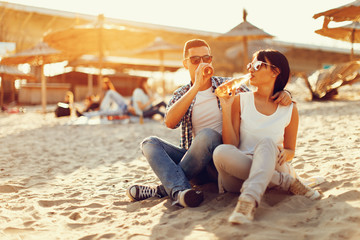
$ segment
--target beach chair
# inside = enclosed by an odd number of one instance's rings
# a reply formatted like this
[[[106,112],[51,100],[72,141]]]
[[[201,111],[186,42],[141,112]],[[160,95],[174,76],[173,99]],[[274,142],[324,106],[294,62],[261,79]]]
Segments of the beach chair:
[[[324,69],[318,70],[308,77],[302,76],[304,80],[312,95],[312,100],[329,99],[338,94],[338,88],[342,86],[350,84],[350,85],[360,81],[360,61],[353,61],[344,63],[340,64],[337,64],[328,69]]]

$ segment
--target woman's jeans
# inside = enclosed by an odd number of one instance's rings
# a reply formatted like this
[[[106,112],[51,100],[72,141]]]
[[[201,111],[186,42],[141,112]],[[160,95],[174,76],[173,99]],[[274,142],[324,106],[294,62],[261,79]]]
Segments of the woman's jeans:
[[[203,171],[207,171],[210,175],[209,180],[217,180],[217,175],[216,170],[213,164],[212,155],[215,148],[222,143],[222,138],[220,134],[214,130],[206,128],[200,131],[193,141],[188,151],[187,150],[173,145],[159,138],[154,136],[147,138],[141,143],[141,147],[143,154],[148,161],[151,167],[160,180],[167,194],[174,200],[174,192],[192,188],[189,181],[198,175]]]
[[[252,198],[259,204],[264,193],[267,187],[272,187],[277,186],[287,191],[296,176],[296,174],[290,165],[287,162],[280,166],[277,161],[279,152],[277,145],[270,138],[265,138],[256,145],[254,153],[252,157],[242,152],[236,147],[232,145],[224,144],[216,148],[214,152],[214,163],[219,173],[219,188],[220,192],[223,192],[223,188],[230,192],[241,192],[241,195],[246,195]]]
[[[127,105],[125,99],[117,92],[113,90],[108,90],[105,95],[100,105],[100,110],[98,111],[89,112],[83,113],[83,115],[89,118],[96,116],[121,115],[126,114],[127,110]],[[112,108],[112,104],[116,104],[117,107],[114,109]]]

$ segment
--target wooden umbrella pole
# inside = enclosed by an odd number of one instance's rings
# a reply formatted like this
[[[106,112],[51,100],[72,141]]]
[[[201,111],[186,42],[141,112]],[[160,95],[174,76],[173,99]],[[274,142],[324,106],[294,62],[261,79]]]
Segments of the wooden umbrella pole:
[[[41,95],[42,111],[44,113],[46,113],[46,104],[47,100],[46,91],[46,79],[44,73],[44,65],[42,65],[40,66],[41,82]]]
[[[166,94],[166,86],[164,74],[165,69],[164,66],[164,52],[160,50],[159,52],[160,56],[160,69],[162,81],[162,84],[163,96],[167,95]]]
[[[102,88],[102,82],[103,84],[102,75],[103,57],[104,53],[103,52],[103,27],[104,17],[103,15],[99,15],[99,18],[98,18],[100,26],[99,29],[99,37],[98,41],[99,45],[99,71],[98,88],[99,94],[101,94]]]
[[[103,81],[102,72],[103,59],[103,55],[101,52],[99,55],[99,71],[98,86],[98,90],[99,94],[101,94]]]
[[[88,94],[90,97],[93,93],[93,76],[92,74],[88,74]]]
[[[248,45],[247,38],[248,37],[244,36],[243,41],[243,58],[244,62],[243,67],[243,72],[245,73],[247,71],[246,67],[249,60],[248,53]]]
[[[2,110],[3,104],[4,88],[4,79],[2,74],[1,77],[1,82],[0,97],[0,108],[1,106],[0,113]]]
[[[353,46],[355,38],[355,27],[352,31],[351,36],[351,50],[350,61],[353,61],[354,51]]]

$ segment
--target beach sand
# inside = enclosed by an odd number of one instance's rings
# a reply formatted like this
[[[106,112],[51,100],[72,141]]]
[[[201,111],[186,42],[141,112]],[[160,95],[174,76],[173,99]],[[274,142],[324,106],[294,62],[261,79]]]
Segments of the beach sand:
[[[340,88],[340,93],[337,99],[331,101],[309,102],[310,93],[299,79],[288,86],[297,102],[300,118],[296,155],[292,163],[301,177],[322,176],[327,181],[319,186],[325,196],[320,201],[313,201],[301,196],[295,196],[276,190],[267,191],[256,213],[253,223],[245,225],[231,225],[226,221],[235,206],[238,194],[226,193],[219,196],[216,184],[208,184],[200,187],[205,191],[205,200],[198,208],[185,208],[171,205],[169,198],[154,198],[139,202],[130,202],[125,193],[127,187],[133,184],[159,184],[157,178],[142,155],[138,144],[147,136],[155,135],[178,145],[180,129],[175,130],[167,129],[161,121],[149,121],[142,125],[138,123],[87,125],[68,125],[69,118],[55,118],[53,113],[41,114],[35,111],[42,107],[28,107],[25,114],[0,114],[0,239],[160,239],[336,239],[360,239],[360,84]]]

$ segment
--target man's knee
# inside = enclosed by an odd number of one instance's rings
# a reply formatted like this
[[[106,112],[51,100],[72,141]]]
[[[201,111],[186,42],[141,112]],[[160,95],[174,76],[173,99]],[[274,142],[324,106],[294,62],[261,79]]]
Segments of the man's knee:
[[[159,145],[159,138],[155,136],[151,136],[146,138],[140,143],[140,148],[144,155],[144,150],[146,151],[145,149],[149,146],[154,145],[156,145],[154,146]]]

